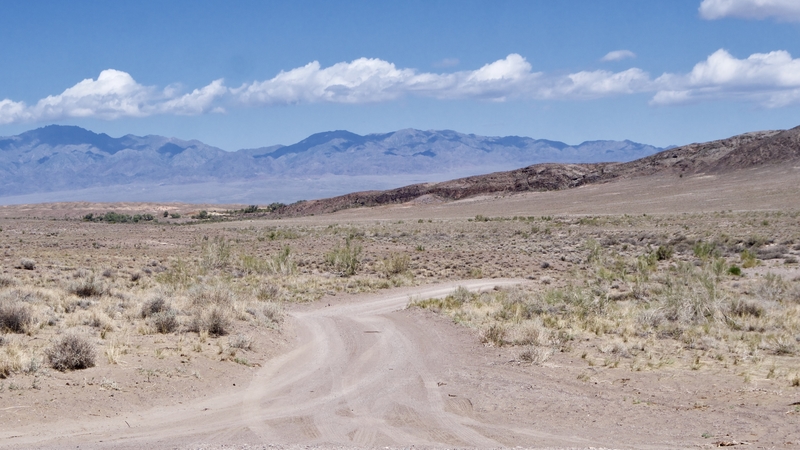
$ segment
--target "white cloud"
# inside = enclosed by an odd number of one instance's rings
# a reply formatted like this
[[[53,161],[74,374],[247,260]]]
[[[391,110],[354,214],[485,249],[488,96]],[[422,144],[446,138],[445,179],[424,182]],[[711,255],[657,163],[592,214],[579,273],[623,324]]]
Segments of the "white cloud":
[[[636,54],[629,50],[616,50],[608,53],[600,60],[605,61],[617,61],[630,58],[635,58]]]
[[[15,102],[8,99],[0,101],[0,124],[57,120],[63,118],[75,118],[90,117],[110,120],[122,117],[143,117],[158,113],[173,114],[197,114],[213,111],[215,102],[227,93],[227,88],[222,85],[222,80],[217,80],[205,87],[184,95],[179,95],[179,89],[172,85],[162,91],[137,83],[128,73],[112,69],[101,71],[97,79],[86,79],[67,89],[60,94],[47,96],[30,107],[23,102]]]
[[[779,107],[797,103],[800,98],[800,59],[793,59],[786,50],[752,54],[747,59],[738,59],[722,49],[712,54],[705,60],[695,65],[691,72],[685,75],[665,74],[655,80],[658,90],[651,102],[655,104],[668,104],[727,99],[753,101],[768,107]]]
[[[231,90],[235,98],[245,104],[260,105],[327,102],[338,103],[368,103],[392,100],[408,94],[444,99],[465,98],[479,98],[493,100],[501,100],[522,94],[526,83],[539,75],[532,72],[530,64],[520,55],[511,54],[507,58],[493,62],[473,71],[462,71],[449,74],[419,73],[413,69],[397,69],[394,64],[378,59],[362,58],[349,63],[343,62],[323,69],[316,60],[303,67],[280,73],[270,80],[250,83]]]
[[[728,17],[735,17],[749,19],[764,19],[771,16],[779,21],[800,21],[800,1],[796,0],[703,0],[699,8],[700,15],[705,19],[712,20]]]
[[[170,85],[163,89],[139,84],[128,73],[111,69],[105,70],[95,79],[85,79],[57,95],[48,96],[31,105],[9,99],[0,100],[0,124],[50,121],[64,118],[89,117],[111,120],[123,117],[142,117],[157,114],[193,115],[222,112],[229,108],[308,103],[333,103],[356,104],[392,101],[407,96],[440,99],[462,99],[500,101],[514,99],[545,100],[585,100],[642,93],[654,93],[650,104],[665,105],[704,101],[735,100],[754,102],[767,107],[777,107],[800,104],[800,59],[794,59],[786,50],[752,54],[745,59],[737,59],[725,50],[718,50],[685,74],[666,73],[655,79],[637,67],[618,72],[602,70],[577,72],[565,75],[551,75],[533,71],[532,65],[520,55],[512,54],[476,69],[445,73],[422,72],[408,68],[399,68],[385,60],[364,58],[323,68],[317,61],[280,73],[271,79],[247,83],[237,88],[228,88],[220,78],[203,87],[183,94],[180,85]]]

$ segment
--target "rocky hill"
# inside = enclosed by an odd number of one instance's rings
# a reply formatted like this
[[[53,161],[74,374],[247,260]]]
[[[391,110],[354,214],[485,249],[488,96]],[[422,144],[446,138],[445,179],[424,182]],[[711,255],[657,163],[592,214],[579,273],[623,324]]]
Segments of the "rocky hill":
[[[278,213],[285,215],[304,215],[331,212],[347,208],[411,202],[432,202],[451,201],[479,195],[568,189],[587,184],[607,182],[621,178],[638,177],[666,174],[680,176],[704,173],[722,173],[762,166],[800,162],[800,126],[789,130],[753,132],[711,142],[692,144],[662,151],[650,156],[625,163],[561,164],[552,163],[538,164],[515,170],[463,178],[437,183],[416,184],[390,190],[359,192],[327,199],[297,203],[281,209]]]

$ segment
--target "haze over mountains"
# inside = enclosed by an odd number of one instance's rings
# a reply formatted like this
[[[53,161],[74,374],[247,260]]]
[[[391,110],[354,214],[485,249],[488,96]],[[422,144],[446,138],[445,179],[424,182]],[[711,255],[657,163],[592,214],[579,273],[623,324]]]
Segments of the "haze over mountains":
[[[326,197],[367,189],[386,189],[416,182],[437,181],[504,170],[509,170],[544,162],[590,163],[631,161],[657,152],[661,148],[629,141],[589,141],[573,146],[561,142],[515,136],[487,137],[448,131],[424,131],[412,129],[362,136],[346,131],[332,131],[315,134],[295,144],[227,152],[196,140],[187,141],[159,136],[126,136],[115,138],[72,126],[51,125],[14,136],[0,138],[0,204],[79,200],[104,201],[159,201],[264,203]]]

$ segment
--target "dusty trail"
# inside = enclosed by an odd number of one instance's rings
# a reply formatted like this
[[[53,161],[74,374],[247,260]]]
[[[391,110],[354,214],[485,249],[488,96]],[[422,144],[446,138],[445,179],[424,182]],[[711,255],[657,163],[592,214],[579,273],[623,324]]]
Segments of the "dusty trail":
[[[471,412],[469,401],[446,394],[441,388],[435,375],[437,362],[446,357],[437,341],[437,332],[402,315],[387,314],[404,307],[411,298],[444,297],[460,285],[475,291],[516,284],[522,280],[492,279],[462,281],[389,292],[331,306],[292,313],[298,330],[298,344],[290,351],[266,363],[254,376],[249,386],[239,394],[219,396],[183,405],[155,409],[126,417],[99,420],[88,424],[66,421],[42,429],[22,427],[0,437],[1,446],[30,447],[104,447],[127,448],[237,444],[304,444],[366,446],[444,445],[448,446],[499,447],[504,445],[489,436],[516,434],[533,441],[544,436],[528,431],[479,422]],[[583,446],[589,443],[562,438],[562,442]]]

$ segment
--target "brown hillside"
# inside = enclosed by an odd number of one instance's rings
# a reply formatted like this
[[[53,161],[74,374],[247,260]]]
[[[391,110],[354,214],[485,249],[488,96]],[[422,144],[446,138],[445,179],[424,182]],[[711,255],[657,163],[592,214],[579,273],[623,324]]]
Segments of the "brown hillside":
[[[331,198],[304,202],[288,206],[280,210],[280,215],[293,216],[327,213],[349,208],[405,203],[419,199],[426,202],[450,201],[488,194],[564,190],[590,184],[606,182],[621,178],[630,178],[663,174],[689,175],[708,172],[721,173],[764,165],[800,160],[800,126],[786,131],[764,131],[747,133],[729,138],[705,143],[696,143],[663,151],[645,158],[626,163],[565,164],[552,163],[538,164],[511,171],[468,177],[444,182],[416,184],[385,191],[372,191],[358,192]]]

